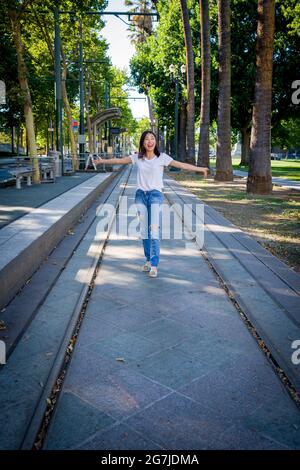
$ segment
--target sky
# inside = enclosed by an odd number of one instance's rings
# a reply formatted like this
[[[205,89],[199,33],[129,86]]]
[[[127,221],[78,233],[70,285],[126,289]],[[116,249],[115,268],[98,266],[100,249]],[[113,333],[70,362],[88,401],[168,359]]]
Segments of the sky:
[[[111,58],[112,64],[122,69],[125,67],[129,70],[129,62],[135,51],[133,46],[130,41],[129,36],[128,26],[119,19],[111,15],[103,16],[103,18],[106,23],[105,28],[101,31],[101,35],[106,39],[109,45],[109,49],[108,54]],[[149,116],[147,104],[146,100],[129,100],[129,104],[135,118],[140,118],[144,116]],[[125,7],[124,0],[109,0],[106,11],[128,11],[128,7]],[[144,97],[144,95],[138,94],[137,90],[132,90],[129,96]],[[123,17],[124,21],[128,22],[127,16]]]

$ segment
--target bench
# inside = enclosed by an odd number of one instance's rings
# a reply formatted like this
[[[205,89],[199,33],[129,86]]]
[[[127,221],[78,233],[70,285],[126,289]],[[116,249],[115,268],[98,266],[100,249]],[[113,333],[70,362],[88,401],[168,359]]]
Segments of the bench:
[[[18,158],[10,158],[6,159],[0,159],[0,182],[5,183],[15,181],[17,189],[21,189],[21,183],[25,178],[28,186],[32,185],[32,178],[35,171],[33,167],[22,159]]]
[[[39,165],[40,173],[41,183],[55,182],[56,175],[55,168],[55,161],[53,157],[40,157],[39,160]]]

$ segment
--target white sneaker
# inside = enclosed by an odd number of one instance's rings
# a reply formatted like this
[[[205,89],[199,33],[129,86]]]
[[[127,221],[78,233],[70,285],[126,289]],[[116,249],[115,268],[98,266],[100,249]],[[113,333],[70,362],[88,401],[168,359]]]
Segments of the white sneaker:
[[[146,262],[142,267],[142,271],[145,272],[149,272],[151,269],[151,265],[150,261],[146,261]]]
[[[152,266],[149,272],[149,276],[152,277],[157,277],[158,271],[157,273],[157,268]]]

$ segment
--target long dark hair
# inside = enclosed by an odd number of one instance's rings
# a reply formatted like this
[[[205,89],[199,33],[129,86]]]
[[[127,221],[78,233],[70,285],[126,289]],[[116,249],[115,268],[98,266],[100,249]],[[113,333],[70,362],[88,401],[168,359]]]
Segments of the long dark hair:
[[[157,138],[154,132],[150,130],[147,130],[143,132],[140,139],[139,146],[138,158],[144,158],[146,155],[146,150],[144,146],[144,141],[147,134],[151,134],[155,137],[156,141],[157,142]],[[160,156],[160,153],[157,146],[157,143],[156,143],[154,150],[154,154],[158,157]]]

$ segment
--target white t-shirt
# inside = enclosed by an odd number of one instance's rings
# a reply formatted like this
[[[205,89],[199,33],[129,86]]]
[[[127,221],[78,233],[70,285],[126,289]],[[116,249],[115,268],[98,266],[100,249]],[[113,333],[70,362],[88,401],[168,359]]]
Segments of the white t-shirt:
[[[173,158],[168,155],[162,152],[158,158],[156,155],[151,159],[143,158],[138,158],[138,154],[134,154],[130,155],[133,164],[137,164],[137,188],[146,191],[154,190],[155,189],[161,191],[163,187],[163,176],[164,166],[168,166],[173,159]]]

